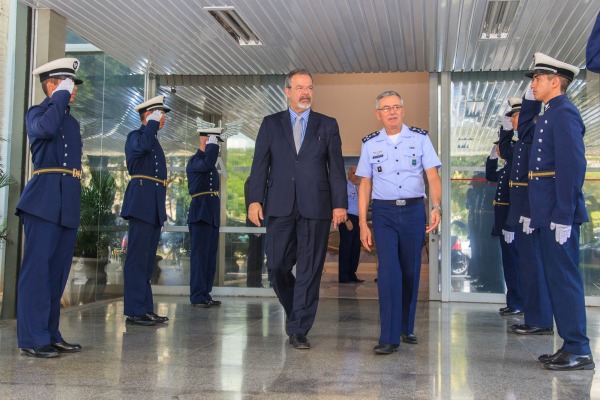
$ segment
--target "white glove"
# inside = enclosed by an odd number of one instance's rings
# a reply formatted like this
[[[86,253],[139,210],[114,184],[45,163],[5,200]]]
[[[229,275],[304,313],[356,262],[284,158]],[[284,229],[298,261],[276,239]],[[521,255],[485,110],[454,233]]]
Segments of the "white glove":
[[[535,101],[535,97],[532,89],[531,86],[528,86],[524,96],[526,100],[528,100]]]
[[[218,144],[217,135],[209,135],[208,138],[207,144]]]
[[[69,78],[68,78],[61,81],[56,88],[55,91],[65,90],[72,94],[75,85],[73,80]]]
[[[149,114],[146,119],[146,123],[148,123],[150,121],[155,121],[160,122],[163,116],[163,112],[159,110],[156,110]]]
[[[494,144],[490,152],[489,157],[491,160],[498,159],[498,156],[497,145]]]
[[[504,237],[504,241],[509,244],[514,241],[515,233],[510,231],[502,230],[503,235]]]
[[[523,229],[522,229],[525,234],[529,234],[533,233],[533,228],[528,227],[530,226],[531,219],[526,217],[521,216],[519,220],[519,222],[523,224]]]
[[[552,222],[551,222],[550,226],[551,230],[555,230],[555,237],[556,241],[560,244],[564,244],[571,235],[571,231],[572,227],[567,225],[556,224]]]
[[[511,117],[509,117],[505,115],[506,116],[503,116],[502,128],[505,130],[513,130],[513,126],[511,121]]]

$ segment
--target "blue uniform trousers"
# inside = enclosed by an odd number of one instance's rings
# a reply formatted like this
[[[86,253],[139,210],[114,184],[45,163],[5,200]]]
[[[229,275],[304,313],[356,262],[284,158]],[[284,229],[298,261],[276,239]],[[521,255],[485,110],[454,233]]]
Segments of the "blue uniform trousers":
[[[203,222],[189,223],[189,228],[191,244],[190,291],[190,300],[193,305],[202,302],[212,300],[211,294],[216,272],[216,260],[218,247],[219,233],[219,228]]]
[[[579,250],[580,224],[573,224],[570,238],[562,246],[555,241],[555,232],[549,228],[539,228],[534,231],[533,235],[540,247],[543,258],[543,264],[550,298],[559,336],[564,340],[562,348],[567,352],[573,354],[591,354],[589,339],[586,334],[586,316],[583,283],[579,268]]]
[[[339,224],[339,228],[340,244],[339,242],[338,276],[340,282],[357,280],[356,272],[359,264],[361,246],[360,235],[360,230],[358,220],[358,216],[351,214],[347,214],[348,218],[351,222],[353,226],[353,230],[348,230],[345,223]]]
[[[294,205],[292,215],[284,217],[268,217],[266,239],[267,267],[271,275],[271,281],[275,292],[286,313],[286,331],[288,335],[295,334],[307,334],[314,322],[319,300],[319,292],[323,266],[326,254],[331,220],[306,219],[300,215],[297,205]],[[292,273],[293,265],[296,265],[296,277]]]
[[[413,334],[421,265],[421,254],[424,241],[426,217],[424,206],[421,202],[403,206],[399,206],[378,202],[373,202],[372,211],[372,217],[375,243],[378,257],[378,283],[381,330],[379,343],[399,344],[401,334]]]
[[[19,272],[18,285],[17,314],[17,332],[19,348],[29,348],[42,346],[61,341],[62,337],[59,331],[60,302],[68,277],[72,261],[77,232],[77,228],[67,228],[24,212],[20,214],[24,225],[26,242],[24,258]]]
[[[156,262],[156,253],[161,231],[161,226],[148,223],[138,219],[130,217],[128,220],[129,224],[128,237],[128,245],[127,254],[124,267],[124,314],[128,316],[142,316],[149,312],[153,312],[154,306],[151,285],[151,278]]]
[[[507,289],[506,300],[507,307],[523,310],[522,292],[519,273],[519,255],[516,242],[513,240],[510,244],[505,241],[503,236],[499,236],[501,248],[503,269],[504,277]]]
[[[525,324],[538,327],[547,328],[553,328],[553,314],[544,271],[542,254],[538,244],[537,245],[533,234],[525,234],[518,225],[515,234],[515,240],[519,254],[519,265],[520,279],[523,296],[523,307]]]

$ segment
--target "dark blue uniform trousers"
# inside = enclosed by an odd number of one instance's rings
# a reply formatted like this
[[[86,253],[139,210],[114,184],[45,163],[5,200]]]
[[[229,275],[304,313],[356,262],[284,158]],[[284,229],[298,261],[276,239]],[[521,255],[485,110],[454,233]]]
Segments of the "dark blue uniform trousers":
[[[189,223],[189,228],[191,244],[190,291],[190,300],[193,305],[201,302],[213,300],[210,294],[212,290],[216,272],[216,261],[218,246],[219,232],[219,228],[202,222]]]
[[[533,231],[534,239],[538,241],[543,258],[543,263],[550,299],[559,336],[564,340],[562,348],[568,353],[581,355],[591,353],[589,339],[586,334],[586,316],[583,283],[579,268],[579,250],[580,224],[573,224],[570,238],[562,246],[555,241],[555,232],[549,228],[540,228]]]
[[[154,306],[151,285],[151,279],[154,267],[156,263],[156,254],[161,231],[161,226],[148,223],[135,218],[129,218],[128,245],[127,254],[124,267],[124,314],[128,316],[142,316],[149,312],[153,312]]]
[[[501,248],[502,260],[504,277],[507,289],[506,300],[507,307],[523,310],[523,302],[521,292],[522,294],[519,272],[519,254],[517,249],[517,245],[514,239],[510,244],[505,241],[503,236],[499,236]]]
[[[46,345],[63,340],[59,330],[60,302],[68,277],[72,261],[77,232],[77,228],[67,228],[32,215],[23,212],[21,216],[24,226],[26,242],[25,252],[18,279],[17,324],[18,348],[32,348]]]
[[[378,202],[373,202],[372,211],[372,217],[375,243],[378,257],[378,288],[379,294],[381,330],[379,343],[399,344],[401,334],[413,334],[421,266],[421,254],[424,241],[426,218],[424,206],[422,202],[401,206]]]
[[[519,254],[519,261],[520,279],[523,296],[523,307],[525,324],[536,327],[549,328],[553,328],[553,314],[545,276],[541,251],[534,238],[533,234],[525,234],[519,226],[516,230],[515,235],[515,240]]]
[[[357,280],[356,272],[359,264],[361,246],[360,237],[360,230],[358,220],[358,216],[351,214],[347,214],[348,218],[351,222],[353,226],[353,230],[348,230],[345,223],[339,224],[339,236],[340,236],[338,265],[339,269],[338,277],[340,282]]]
[[[281,217],[269,216],[267,224],[266,243],[267,267],[271,275],[271,281],[275,292],[286,313],[286,331],[288,335],[297,334],[307,334],[313,325],[318,305],[321,275],[326,253],[331,220],[324,220],[308,219],[301,216],[295,204],[291,216]],[[296,277],[292,273],[293,265],[296,265]]]

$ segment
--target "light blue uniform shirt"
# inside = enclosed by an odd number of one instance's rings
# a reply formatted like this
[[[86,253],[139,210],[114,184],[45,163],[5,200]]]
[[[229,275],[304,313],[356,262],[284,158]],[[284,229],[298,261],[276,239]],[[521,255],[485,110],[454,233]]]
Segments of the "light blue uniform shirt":
[[[347,212],[348,214],[352,214],[358,216],[358,187],[348,180],[347,182],[348,204]]]
[[[360,159],[357,168],[356,175],[372,179],[372,199],[392,200],[425,197],[425,186],[423,176],[423,172],[428,169],[441,166],[441,162],[435,151],[426,131],[414,127],[410,128],[403,124],[398,142],[394,144],[388,137],[384,128],[364,138],[362,146]]]
[[[310,108],[300,114],[295,113],[290,107],[289,109],[290,116],[292,128],[292,133],[295,124],[298,117],[303,118],[301,122],[302,126],[302,133],[301,135],[300,144],[302,144],[304,139],[308,120],[310,112]]]

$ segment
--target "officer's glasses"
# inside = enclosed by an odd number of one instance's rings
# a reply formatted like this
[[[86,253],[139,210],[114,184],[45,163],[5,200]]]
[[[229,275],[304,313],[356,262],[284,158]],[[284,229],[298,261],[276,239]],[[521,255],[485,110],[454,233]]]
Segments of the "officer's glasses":
[[[398,111],[402,108],[404,108],[400,105],[396,105],[392,106],[386,106],[382,108],[376,109],[384,113],[388,113],[393,110],[394,112]]]

